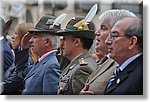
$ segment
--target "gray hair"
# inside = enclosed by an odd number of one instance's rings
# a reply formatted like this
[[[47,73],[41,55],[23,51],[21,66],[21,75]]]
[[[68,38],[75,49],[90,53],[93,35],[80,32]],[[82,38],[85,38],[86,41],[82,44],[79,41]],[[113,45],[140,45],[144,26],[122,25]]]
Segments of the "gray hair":
[[[123,10],[122,8],[122,10],[114,9],[112,10],[110,10],[106,11],[99,16],[100,21],[102,22],[103,21],[107,21],[110,25],[111,27],[119,20],[126,17],[135,18],[137,18],[137,16],[133,13],[127,10]]]
[[[134,20],[133,24],[129,25],[125,31],[124,31],[126,36],[130,37],[135,36],[138,38],[138,45],[142,52],[143,48],[143,25],[142,20],[137,18],[137,19]]]

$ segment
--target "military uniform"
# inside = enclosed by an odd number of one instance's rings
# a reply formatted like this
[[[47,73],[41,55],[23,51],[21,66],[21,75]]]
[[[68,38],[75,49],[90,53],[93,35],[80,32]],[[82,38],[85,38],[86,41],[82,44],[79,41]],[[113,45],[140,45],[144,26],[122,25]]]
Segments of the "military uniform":
[[[77,57],[73,56],[74,58],[70,63],[63,71],[62,73],[59,81],[58,94],[71,95],[78,95],[83,87],[84,87],[84,83],[85,83],[89,75],[97,68],[97,64],[93,57],[92,56],[88,51],[92,45],[95,38],[95,33],[94,35],[95,30],[95,26],[92,20],[96,13],[97,9],[97,5],[94,5],[89,12],[86,17],[78,16],[79,17],[74,17],[68,22],[66,27],[65,28],[65,29],[59,31],[56,33],[60,36],[70,35],[76,38],[79,38],[82,44],[82,48],[80,47],[77,48],[79,51],[83,49],[86,51],[84,53],[80,51]],[[78,46],[77,44],[76,47]],[[81,40],[82,38],[82,42]]]
[[[86,81],[89,75],[97,68],[97,64],[96,62],[88,51],[79,56],[70,63],[64,70],[61,75],[59,83],[58,94],[72,95],[76,95],[79,94],[79,93],[84,86],[84,84]]]

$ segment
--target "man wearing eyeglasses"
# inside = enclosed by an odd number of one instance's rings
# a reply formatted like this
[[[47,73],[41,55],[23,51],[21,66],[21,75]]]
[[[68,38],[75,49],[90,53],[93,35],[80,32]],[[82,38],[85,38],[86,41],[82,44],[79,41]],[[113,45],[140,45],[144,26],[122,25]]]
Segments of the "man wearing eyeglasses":
[[[105,42],[108,44],[108,50],[110,57],[114,59],[119,65],[119,70],[117,77],[110,83],[112,84],[108,83],[108,84],[104,92],[104,94],[108,94],[115,95],[117,94],[122,95],[142,95],[143,93],[143,33],[142,20],[138,18],[125,18],[116,22],[112,29],[111,28],[111,33],[110,33]],[[110,80],[109,82],[111,81],[111,78]]]

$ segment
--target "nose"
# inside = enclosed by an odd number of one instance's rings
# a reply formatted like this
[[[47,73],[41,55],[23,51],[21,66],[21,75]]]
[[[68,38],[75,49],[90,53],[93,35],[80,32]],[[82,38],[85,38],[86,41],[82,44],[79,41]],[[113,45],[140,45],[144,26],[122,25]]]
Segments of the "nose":
[[[109,36],[108,36],[105,41],[105,42],[107,45],[111,45],[112,43],[112,41]]]
[[[64,40],[62,40],[60,44],[61,47],[65,46],[64,45]]]
[[[100,29],[97,29],[95,32],[95,33],[96,36],[100,36],[101,32],[100,33]]]
[[[29,39],[30,44],[33,43],[33,37],[31,37],[30,41]]]
[[[14,39],[14,35],[15,37],[14,33],[11,37],[11,39]]]

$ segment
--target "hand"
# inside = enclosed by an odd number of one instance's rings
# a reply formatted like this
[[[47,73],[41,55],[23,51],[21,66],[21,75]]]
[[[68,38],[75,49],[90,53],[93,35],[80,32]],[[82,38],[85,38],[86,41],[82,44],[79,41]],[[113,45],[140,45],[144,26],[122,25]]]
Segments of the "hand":
[[[84,87],[79,94],[82,95],[93,95],[96,94],[92,91],[88,91],[89,89],[89,84],[87,83],[86,82]]]
[[[32,34],[28,32],[28,33],[24,35],[21,41],[21,47],[22,51],[24,49],[30,48],[30,44],[29,40],[31,39],[32,35]]]

